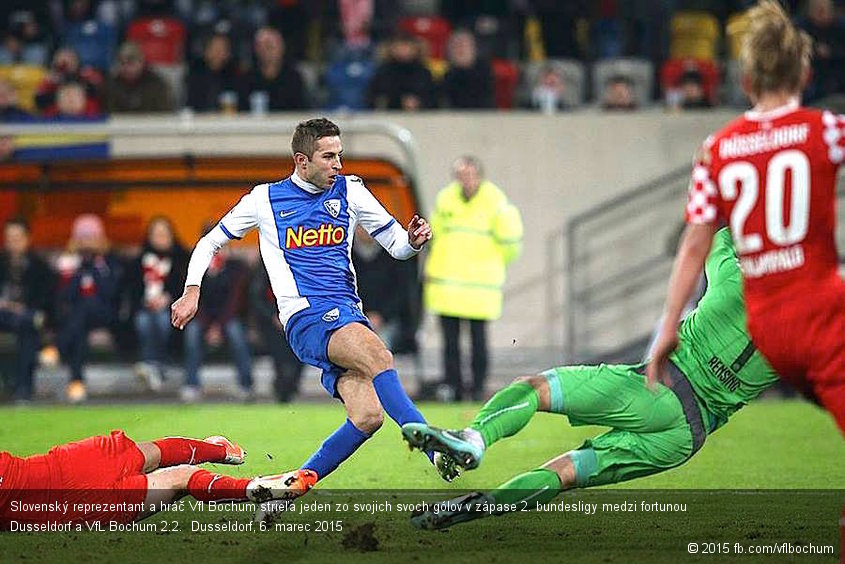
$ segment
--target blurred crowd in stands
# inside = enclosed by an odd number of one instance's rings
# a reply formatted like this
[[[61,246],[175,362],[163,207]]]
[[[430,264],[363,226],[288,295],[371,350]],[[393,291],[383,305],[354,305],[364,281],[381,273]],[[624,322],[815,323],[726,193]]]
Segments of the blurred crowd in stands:
[[[458,109],[527,108],[550,113],[591,103],[608,110],[631,110],[661,102],[672,108],[703,108],[722,104],[743,105],[748,103],[739,85],[737,55],[751,0],[395,0],[43,0],[5,0],[0,8],[0,26],[4,26],[0,54],[0,114],[5,122],[35,119],[91,120],[115,113],[173,112],[188,108],[194,112],[250,113],[311,109],[337,110],[454,108]],[[786,0],[796,20],[815,40],[812,80],[805,95],[811,101],[845,92],[845,25],[842,0]]]
[[[182,294],[189,254],[177,239],[169,219],[160,215],[149,220],[145,240],[135,248],[113,249],[100,216],[85,213],[74,220],[67,245],[61,252],[46,254],[32,250],[30,227],[24,219],[11,219],[3,226],[3,246],[0,256],[0,395],[24,403],[34,398],[34,376],[37,366],[58,368],[69,383],[62,393],[67,401],[80,402],[86,400],[85,369],[93,354],[122,363],[135,358],[134,371],[152,393],[177,386],[180,399],[188,404],[203,399],[200,370],[207,351],[215,352],[225,345],[238,374],[237,385],[229,391],[229,397],[246,402],[254,398],[253,359],[256,355],[269,355],[275,372],[274,393],[278,401],[289,401],[297,395],[302,367],[286,343],[264,265],[256,258],[228,248],[217,253],[204,278],[198,316],[182,331],[175,330],[170,324],[170,304]],[[395,262],[366,234],[358,233],[353,248],[353,263],[361,274],[357,284],[373,326],[396,354],[415,353],[421,294],[417,261]],[[209,221],[206,231],[217,226]]]

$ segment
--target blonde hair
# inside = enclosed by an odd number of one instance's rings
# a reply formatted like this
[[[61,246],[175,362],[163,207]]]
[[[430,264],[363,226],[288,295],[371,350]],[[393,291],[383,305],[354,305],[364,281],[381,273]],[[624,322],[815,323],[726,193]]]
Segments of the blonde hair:
[[[773,92],[785,90],[791,93],[796,93],[801,90],[804,77],[809,66],[812,46],[812,41],[806,33],[798,29],[791,21],[788,15],[776,0],[762,0],[748,12],[750,24],[743,38],[740,54],[740,61],[744,74],[748,77],[751,93],[757,96],[764,92]]]

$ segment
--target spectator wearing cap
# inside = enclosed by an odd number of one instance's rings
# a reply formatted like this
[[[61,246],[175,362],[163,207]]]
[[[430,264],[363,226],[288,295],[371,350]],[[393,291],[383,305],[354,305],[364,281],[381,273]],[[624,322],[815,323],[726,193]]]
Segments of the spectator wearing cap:
[[[423,62],[421,46],[415,38],[405,33],[399,33],[392,38],[387,47],[386,58],[378,68],[370,86],[367,97],[367,106],[374,109],[399,110],[413,111],[432,108],[434,104],[434,84],[431,74]]]
[[[126,42],[121,47],[118,54],[116,66],[112,76],[107,83],[105,97],[108,113],[140,113],[169,112],[175,109],[174,97],[167,82],[146,65],[143,54],[139,46],[133,42]]]
[[[57,340],[62,360],[70,366],[71,380],[66,390],[68,402],[77,403],[83,401],[88,397],[83,377],[83,368],[88,352],[88,336],[91,330],[98,328],[109,328],[115,320],[121,271],[118,259],[107,250],[109,246],[102,220],[95,214],[82,214],[74,220],[66,250],[58,259],[56,265],[59,277],[56,308],[58,329]]]
[[[100,92],[103,85],[103,77],[100,72],[88,65],[81,66],[77,53],[71,47],[61,47],[54,53],[49,74],[40,85],[36,93],[35,99],[36,107],[48,116],[57,114],[57,92],[62,85],[70,83],[77,83],[84,88],[85,100],[85,115],[96,115],[101,111]]]
[[[467,30],[456,30],[450,37],[448,45],[448,55],[449,69],[445,75],[441,87],[441,105],[448,108],[463,109],[480,109],[493,108],[495,104],[493,75],[490,66],[484,61],[479,58],[475,36]]]
[[[237,89],[237,70],[232,58],[231,47],[229,36],[222,34],[213,34],[206,41],[203,52],[203,58],[193,64],[188,77],[188,85],[187,106],[198,112],[217,111],[221,109],[221,103],[230,92],[233,96]]]
[[[255,66],[247,76],[239,97],[239,109],[260,112],[268,110],[273,111],[287,111],[304,109],[308,107],[303,79],[299,72],[285,55],[285,42],[280,32],[270,27],[264,27],[255,32],[253,45],[255,57]]]

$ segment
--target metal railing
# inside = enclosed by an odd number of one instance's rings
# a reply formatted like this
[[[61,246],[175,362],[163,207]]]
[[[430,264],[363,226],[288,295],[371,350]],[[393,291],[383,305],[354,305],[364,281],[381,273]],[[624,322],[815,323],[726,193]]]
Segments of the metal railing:
[[[608,362],[635,361],[641,359],[661,313],[672,264],[683,223],[683,212],[690,171],[690,167],[682,167],[627,192],[573,218],[566,227],[566,254],[565,338],[567,362]],[[837,208],[840,219],[845,217],[845,173],[839,176]],[[840,251],[845,250],[845,221],[839,219],[837,237]]]
[[[673,240],[681,227],[684,196],[688,180],[689,167],[682,167],[572,218],[567,227],[567,263],[565,335],[568,362],[584,362],[603,356],[619,356],[618,351],[637,345],[648,335],[659,314],[665,284],[672,262]]]

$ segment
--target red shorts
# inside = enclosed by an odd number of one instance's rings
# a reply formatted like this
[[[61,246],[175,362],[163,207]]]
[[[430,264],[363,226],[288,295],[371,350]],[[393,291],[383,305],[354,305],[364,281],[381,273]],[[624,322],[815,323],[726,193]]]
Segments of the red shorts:
[[[749,329],[756,346],[783,378],[820,403],[835,419],[841,431],[845,434],[845,285],[837,281],[835,285],[817,288],[813,292],[800,295],[800,301],[790,300],[770,301],[763,307],[749,308]]]
[[[53,448],[46,454],[16,460],[18,483],[8,484],[6,502],[0,509],[0,526],[7,529],[11,521],[30,523],[132,522],[140,514],[147,491],[147,478],[143,471],[145,460],[137,445],[121,431],[114,431],[108,436],[97,436]]]

